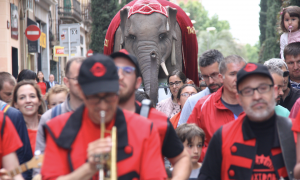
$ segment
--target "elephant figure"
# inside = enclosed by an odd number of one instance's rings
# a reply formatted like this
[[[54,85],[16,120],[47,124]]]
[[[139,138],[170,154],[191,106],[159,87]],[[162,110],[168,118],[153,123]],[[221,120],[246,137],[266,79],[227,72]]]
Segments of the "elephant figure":
[[[167,6],[163,6],[156,0],[136,0],[132,6],[125,7],[119,11],[120,23],[114,35],[114,42],[113,51],[115,52],[125,48],[130,54],[136,55],[141,71],[145,91],[149,96],[156,105],[158,97],[158,85],[159,79],[166,79],[169,74],[176,69],[183,71],[182,70],[183,65],[182,42],[182,32],[176,18],[177,13],[177,9]],[[149,9],[153,8],[149,14]]]

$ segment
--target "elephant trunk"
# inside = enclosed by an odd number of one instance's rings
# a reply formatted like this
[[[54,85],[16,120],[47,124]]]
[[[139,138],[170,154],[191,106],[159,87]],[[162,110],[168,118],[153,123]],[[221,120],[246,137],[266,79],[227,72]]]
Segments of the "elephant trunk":
[[[160,61],[160,54],[158,53],[158,49],[155,42],[146,42],[140,42],[137,44],[142,44],[135,50],[138,52],[136,52],[141,70],[145,91],[153,102],[156,105],[158,97],[158,77]]]

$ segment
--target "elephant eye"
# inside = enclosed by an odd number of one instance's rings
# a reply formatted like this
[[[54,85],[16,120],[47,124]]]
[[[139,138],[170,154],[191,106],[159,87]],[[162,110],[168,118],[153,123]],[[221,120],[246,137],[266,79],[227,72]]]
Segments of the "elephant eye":
[[[136,36],[130,34],[128,37],[133,40],[137,39],[136,38]]]
[[[159,35],[159,39],[162,40],[165,38],[166,38],[166,34],[164,33],[163,33]]]

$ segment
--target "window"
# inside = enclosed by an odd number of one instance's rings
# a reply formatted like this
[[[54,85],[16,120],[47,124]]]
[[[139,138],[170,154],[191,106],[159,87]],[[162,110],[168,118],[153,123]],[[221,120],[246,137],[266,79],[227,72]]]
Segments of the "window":
[[[80,35],[80,44],[83,45],[83,36]]]
[[[33,10],[33,0],[27,0],[27,8]]]
[[[81,49],[81,56],[84,57],[84,54],[82,46],[80,49]]]

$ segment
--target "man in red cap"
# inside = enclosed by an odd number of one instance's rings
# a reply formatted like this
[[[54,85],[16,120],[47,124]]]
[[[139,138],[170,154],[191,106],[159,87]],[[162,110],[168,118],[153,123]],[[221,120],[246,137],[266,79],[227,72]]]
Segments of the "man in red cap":
[[[162,159],[159,143],[159,135],[156,128],[149,120],[133,113],[118,108],[119,95],[118,71],[111,57],[99,54],[97,54],[88,58],[82,63],[78,77],[79,89],[79,95],[82,97],[84,104],[73,112],[69,112],[56,117],[47,123],[46,128],[47,135],[46,140],[45,158],[42,170],[42,176],[44,180],[55,179],[98,179],[98,173],[99,157],[111,151],[112,144],[117,144],[117,175],[119,180],[132,179],[158,179],[166,179],[166,174]],[[100,139],[100,113],[105,112],[105,138]],[[112,142],[110,135],[107,131],[111,130],[114,125],[117,129],[117,142]]]
[[[124,49],[123,49],[118,52],[116,52],[110,55],[113,58],[116,65],[119,70],[119,95],[120,99],[119,102],[119,106],[124,109],[140,114],[148,118],[154,123],[154,126],[158,128],[160,136],[160,143],[162,151],[163,156],[167,157],[173,166],[172,179],[177,179],[179,180],[188,179],[191,171],[191,161],[189,156],[187,152],[185,151],[183,146],[168,118],[162,113],[151,107],[150,103],[147,105],[143,104],[143,105],[137,103],[135,99],[135,92],[140,86],[142,82],[141,75],[136,57],[130,54]]]

